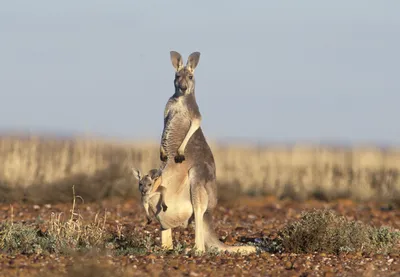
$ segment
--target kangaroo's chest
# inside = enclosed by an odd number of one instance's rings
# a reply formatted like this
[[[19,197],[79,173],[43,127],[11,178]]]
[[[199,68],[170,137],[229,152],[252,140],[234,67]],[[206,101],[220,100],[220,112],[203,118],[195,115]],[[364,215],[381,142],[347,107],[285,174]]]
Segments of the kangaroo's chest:
[[[174,157],[180,145],[184,139],[190,127],[190,116],[187,107],[182,100],[178,100],[173,103],[169,105],[162,138],[162,143],[167,153],[167,157]]]

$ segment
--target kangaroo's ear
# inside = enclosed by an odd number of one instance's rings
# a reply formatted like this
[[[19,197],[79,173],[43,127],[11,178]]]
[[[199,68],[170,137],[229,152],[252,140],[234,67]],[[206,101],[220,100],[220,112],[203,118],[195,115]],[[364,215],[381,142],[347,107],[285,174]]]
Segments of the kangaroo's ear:
[[[133,168],[132,167],[132,172],[135,178],[140,181],[142,177],[142,175],[139,169]]]
[[[200,52],[193,52],[188,58],[186,67],[187,66],[192,72],[196,68],[199,62],[200,54]]]
[[[154,169],[150,170],[148,174],[152,180],[154,180],[161,176],[162,171],[158,169]]]
[[[179,71],[183,66],[183,62],[182,57],[178,52],[174,51],[170,51],[170,55],[172,64],[176,71]]]

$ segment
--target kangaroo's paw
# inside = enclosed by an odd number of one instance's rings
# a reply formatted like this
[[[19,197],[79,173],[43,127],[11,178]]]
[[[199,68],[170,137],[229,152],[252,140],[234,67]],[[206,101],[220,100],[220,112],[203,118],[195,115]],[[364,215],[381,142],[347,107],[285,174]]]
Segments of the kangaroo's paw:
[[[181,163],[185,160],[185,156],[182,154],[177,153],[175,157],[174,158],[175,162],[177,163]]]
[[[166,155],[162,153],[160,153],[160,159],[162,162],[166,162],[168,159],[167,155]]]

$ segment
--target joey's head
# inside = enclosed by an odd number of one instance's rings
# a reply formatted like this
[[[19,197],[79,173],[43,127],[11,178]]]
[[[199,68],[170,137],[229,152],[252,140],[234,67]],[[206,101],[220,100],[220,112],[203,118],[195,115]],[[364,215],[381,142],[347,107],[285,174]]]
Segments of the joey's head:
[[[200,52],[194,52],[190,54],[187,61],[186,66],[183,65],[183,61],[182,57],[179,53],[175,51],[171,51],[170,53],[172,64],[176,71],[175,75],[174,84],[176,93],[180,95],[184,95],[194,93],[195,85],[194,71],[198,64],[200,56]]]
[[[143,177],[139,169],[133,168],[132,167],[132,172],[135,177],[139,182],[139,191],[140,191],[142,195],[144,195],[148,194],[151,190],[153,186],[155,181],[160,175],[160,171],[156,169],[152,169],[145,175]]]

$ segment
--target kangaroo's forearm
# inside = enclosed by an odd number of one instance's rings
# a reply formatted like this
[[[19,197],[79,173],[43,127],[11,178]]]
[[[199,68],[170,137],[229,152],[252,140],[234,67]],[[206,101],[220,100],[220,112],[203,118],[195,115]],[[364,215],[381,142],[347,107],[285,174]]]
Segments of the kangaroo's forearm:
[[[187,133],[178,150],[179,153],[184,153],[184,151],[188,142],[197,129],[200,127],[201,122],[201,118],[196,118],[192,120],[191,123],[190,127]]]
[[[162,157],[166,157],[167,156],[166,151],[162,144],[162,143],[161,141],[160,148],[160,156]]]
[[[166,161],[167,157],[167,153],[165,148],[163,144],[167,135],[166,132],[165,126],[164,125],[164,129],[161,137],[159,153],[160,153],[160,157],[161,161]]]
[[[158,189],[160,193],[161,201],[165,203],[165,198],[166,188],[162,186],[159,186]]]
[[[163,145],[163,141],[165,140],[166,134],[166,127],[168,123],[169,107],[169,103],[167,103],[167,105],[164,111],[164,127],[161,138],[160,147],[160,157],[161,161],[165,162],[167,158],[166,150],[165,149]]]
[[[143,204],[144,209],[146,214],[146,217],[150,217],[149,209],[149,205],[148,201],[144,201]]]

